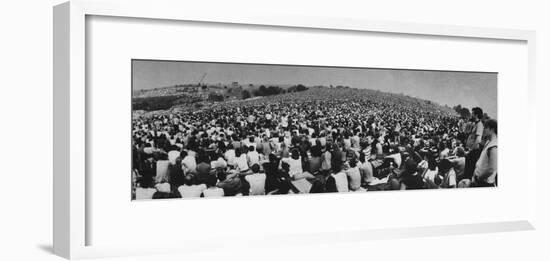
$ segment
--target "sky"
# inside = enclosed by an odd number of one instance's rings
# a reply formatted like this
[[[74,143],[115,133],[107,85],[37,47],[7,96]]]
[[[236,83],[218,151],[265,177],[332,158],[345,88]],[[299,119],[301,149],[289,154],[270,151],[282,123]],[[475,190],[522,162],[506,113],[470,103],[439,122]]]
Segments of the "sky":
[[[459,104],[467,108],[480,107],[491,117],[497,118],[497,73],[487,72],[463,72],[364,68],[321,67],[309,66],[217,63],[173,61],[133,60],[132,90],[148,89],[172,86],[178,84],[197,84],[205,73],[207,74],[203,82],[209,84],[229,84],[236,81],[243,85],[250,84],[269,84],[273,85],[302,84],[307,86],[320,85],[342,85],[360,89],[365,88],[407,95],[433,101],[443,105],[455,106]]]

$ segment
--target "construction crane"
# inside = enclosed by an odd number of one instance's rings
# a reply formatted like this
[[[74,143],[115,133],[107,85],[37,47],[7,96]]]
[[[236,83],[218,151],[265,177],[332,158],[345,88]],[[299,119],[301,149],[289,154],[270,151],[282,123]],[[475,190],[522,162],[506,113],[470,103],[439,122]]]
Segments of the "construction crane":
[[[202,86],[203,81],[205,78],[207,74],[208,73],[204,73],[201,78],[199,82],[198,83],[199,88],[201,86]]]

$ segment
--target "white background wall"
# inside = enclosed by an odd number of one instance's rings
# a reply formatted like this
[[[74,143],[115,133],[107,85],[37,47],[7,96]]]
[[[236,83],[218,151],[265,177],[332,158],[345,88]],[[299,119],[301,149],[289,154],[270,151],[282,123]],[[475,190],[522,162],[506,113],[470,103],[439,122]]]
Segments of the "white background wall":
[[[0,133],[0,172],[2,176],[0,188],[0,260],[59,260],[52,253],[52,155],[52,6],[64,1],[22,0],[3,2],[0,9]],[[368,19],[523,29],[535,29],[538,34],[537,65],[538,149],[538,168],[544,168],[544,156],[549,154],[542,149],[549,147],[548,140],[543,138],[549,126],[547,119],[550,79],[547,73],[550,68],[550,19],[545,1],[493,1],[471,0],[449,1],[425,0],[405,1],[346,1],[269,0],[265,1],[200,1],[202,6],[229,11],[246,8],[263,13],[282,13],[324,16],[345,16]],[[142,257],[122,258],[115,260],[181,260],[186,257],[192,260],[217,260],[221,259],[250,260],[292,260],[297,259],[310,260],[397,260],[410,258],[428,260],[502,259],[549,260],[548,245],[550,241],[550,193],[545,185],[550,180],[542,176],[539,181],[537,231],[408,239],[390,241],[385,240],[327,245],[284,248],[247,249],[236,242],[234,251],[200,253],[154,257]],[[521,143],[521,133],[517,140]],[[403,213],[404,217],[412,213]]]

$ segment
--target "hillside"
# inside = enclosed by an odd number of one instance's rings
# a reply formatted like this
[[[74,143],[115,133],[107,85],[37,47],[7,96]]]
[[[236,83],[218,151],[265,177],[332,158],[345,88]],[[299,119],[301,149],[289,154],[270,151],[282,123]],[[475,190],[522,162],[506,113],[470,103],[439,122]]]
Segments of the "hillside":
[[[443,106],[433,102],[400,94],[396,94],[367,89],[344,88],[310,87],[307,91],[295,92],[269,96],[252,98],[243,100],[233,100],[221,102],[198,102],[177,104],[167,109],[150,112],[135,112],[140,115],[147,114],[161,114],[173,112],[186,112],[204,110],[221,106],[233,107],[236,106],[255,106],[270,105],[278,103],[283,105],[286,104],[298,104],[306,102],[317,102],[322,103],[325,101],[340,101],[344,104],[349,103],[359,103],[367,101],[376,104],[387,106],[394,106],[401,109],[405,108],[410,109],[444,115],[457,115],[455,111],[451,108]]]

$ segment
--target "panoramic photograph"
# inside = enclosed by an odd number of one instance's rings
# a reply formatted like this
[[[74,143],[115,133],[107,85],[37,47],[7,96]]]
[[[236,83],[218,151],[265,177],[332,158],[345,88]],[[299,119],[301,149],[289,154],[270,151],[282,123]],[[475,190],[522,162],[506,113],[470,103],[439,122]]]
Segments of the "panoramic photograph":
[[[131,200],[259,196],[292,194],[373,192],[399,190],[414,190],[461,189],[497,186],[497,72],[474,72],[344,67],[146,60],[133,59],[132,64],[132,141]]]

